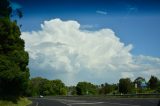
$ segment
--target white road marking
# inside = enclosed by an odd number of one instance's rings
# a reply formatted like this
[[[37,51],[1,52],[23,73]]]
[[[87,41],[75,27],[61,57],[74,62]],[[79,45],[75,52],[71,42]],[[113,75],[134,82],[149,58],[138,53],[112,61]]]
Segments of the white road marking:
[[[123,105],[128,106],[141,106],[139,105],[126,104],[118,103],[107,102],[103,102],[109,104],[121,105],[125,106]]]
[[[119,103],[105,102],[87,102],[89,103],[85,102],[86,103],[82,102],[80,103],[71,103],[67,104],[68,106],[79,105],[85,105],[98,104],[106,104],[104,103],[109,104],[116,105],[129,106],[141,106],[139,105],[126,104]]]
[[[89,103],[85,102],[86,103],[81,102],[83,103],[70,103],[71,105],[82,104],[101,104],[106,102],[87,102]]]

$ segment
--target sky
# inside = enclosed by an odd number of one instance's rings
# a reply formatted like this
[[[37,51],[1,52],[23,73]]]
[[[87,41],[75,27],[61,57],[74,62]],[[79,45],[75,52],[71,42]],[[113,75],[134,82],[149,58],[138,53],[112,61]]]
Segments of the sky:
[[[147,79],[152,75],[155,75],[160,78],[160,30],[160,0],[33,0],[11,0],[13,9],[20,8],[23,12],[24,18],[17,20],[22,25],[21,29],[22,33],[22,37],[25,41],[25,49],[29,52],[30,58],[29,65],[31,77],[41,76],[50,79],[61,79],[68,85],[73,85],[80,81],[89,81],[98,84],[106,82],[115,83],[121,78],[130,77],[132,80],[139,76],[141,76]]]

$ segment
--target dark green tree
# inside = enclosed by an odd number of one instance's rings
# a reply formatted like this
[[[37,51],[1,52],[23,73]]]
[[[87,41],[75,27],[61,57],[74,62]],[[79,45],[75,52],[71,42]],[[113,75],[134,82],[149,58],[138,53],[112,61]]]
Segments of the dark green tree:
[[[158,79],[157,77],[153,76],[151,76],[148,82],[150,88],[153,89],[157,89],[159,80]]]
[[[134,84],[138,84],[137,85],[138,88],[142,88],[142,83],[145,83],[146,82],[144,78],[142,77],[138,77],[134,80]]]
[[[12,10],[10,6],[10,2],[7,0],[1,0],[0,3],[0,97],[3,98],[18,97],[24,95],[27,87],[28,85],[29,73],[29,69],[27,68],[28,62],[29,57],[27,52],[24,49],[24,42],[20,37],[21,33],[19,28],[16,23],[11,21],[10,17]]]
[[[53,95],[66,95],[67,93],[67,88],[66,88],[64,83],[60,80],[51,80],[51,85],[53,93]]]
[[[12,7],[11,9],[9,0],[1,0],[0,3],[0,18],[4,17],[2,18],[6,17],[4,18],[9,18],[12,12]]]
[[[132,84],[131,80],[128,78],[121,78],[119,81],[119,92],[125,94],[129,93],[130,92],[131,92],[133,84],[132,86]]]
[[[88,82],[79,82],[76,87],[77,95],[93,95],[97,94],[97,87],[94,85]]]
[[[36,78],[32,78],[29,82],[29,86],[27,92],[28,90],[27,94],[30,96],[38,96],[43,94],[40,94],[44,92],[42,92],[44,87],[42,87],[44,82],[45,82],[46,79],[39,77],[34,77]]]
[[[39,84],[39,89],[40,95],[45,95],[43,96],[50,95],[52,94],[51,84],[50,81],[46,79],[42,79],[40,83]]]

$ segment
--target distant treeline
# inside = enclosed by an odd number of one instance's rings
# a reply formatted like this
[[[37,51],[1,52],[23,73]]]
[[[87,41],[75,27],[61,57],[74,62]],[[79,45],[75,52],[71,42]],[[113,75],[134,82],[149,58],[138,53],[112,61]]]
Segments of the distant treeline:
[[[67,96],[74,95],[96,95],[119,94],[126,94],[145,93],[160,93],[160,81],[157,77],[153,76],[152,75],[147,83],[144,78],[140,77],[137,78],[133,81],[130,80],[130,78],[121,78],[117,84],[110,84],[106,83],[99,85],[95,85],[89,82],[77,82],[79,83],[75,86],[65,86],[65,84],[60,80],[49,80],[44,78],[38,77],[30,79],[29,84],[29,86],[27,92],[27,96],[37,96],[41,95],[45,96],[64,95],[69,95]]]

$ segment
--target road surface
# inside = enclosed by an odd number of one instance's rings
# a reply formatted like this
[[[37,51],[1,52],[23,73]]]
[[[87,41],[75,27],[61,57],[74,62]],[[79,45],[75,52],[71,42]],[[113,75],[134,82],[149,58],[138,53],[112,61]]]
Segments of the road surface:
[[[89,99],[85,100],[79,99],[81,100],[73,99],[74,98],[70,99],[71,98],[65,99],[67,98],[63,99],[49,98],[30,98],[31,101],[32,99],[33,104],[29,106],[160,106],[160,99],[139,99],[125,98],[127,99],[123,98],[108,99],[102,100],[98,100],[94,99],[96,100],[91,99],[91,100]]]

